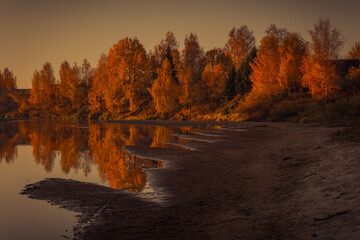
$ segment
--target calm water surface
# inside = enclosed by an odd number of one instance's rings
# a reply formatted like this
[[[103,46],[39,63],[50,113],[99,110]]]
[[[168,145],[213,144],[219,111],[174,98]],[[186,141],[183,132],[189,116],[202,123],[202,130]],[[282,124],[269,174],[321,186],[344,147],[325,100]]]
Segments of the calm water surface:
[[[71,236],[72,226],[76,224],[75,213],[50,205],[44,201],[34,200],[19,194],[25,185],[39,181],[45,178],[67,178],[109,186],[118,189],[127,189],[131,191],[142,191],[147,188],[146,183],[147,176],[144,170],[146,168],[162,167],[163,163],[159,161],[141,159],[130,155],[123,147],[129,145],[139,145],[164,148],[175,147],[165,143],[186,141],[172,136],[172,134],[191,134],[191,127],[141,126],[99,123],[85,123],[58,121],[13,121],[0,123],[0,239],[8,240],[25,239],[65,239],[61,236]]]

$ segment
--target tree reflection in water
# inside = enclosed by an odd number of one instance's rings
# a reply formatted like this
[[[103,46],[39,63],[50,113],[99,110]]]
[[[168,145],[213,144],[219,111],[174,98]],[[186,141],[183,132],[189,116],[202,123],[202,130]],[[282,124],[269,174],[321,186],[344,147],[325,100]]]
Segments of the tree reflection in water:
[[[26,121],[0,122],[0,164],[3,160],[7,163],[15,162],[17,145],[31,145],[33,150],[33,155],[36,163],[43,166],[46,172],[51,172],[55,163],[56,156],[60,156],[60,163],[62,171],[66,174],[72,171],[87,176],[93,166],[97,167],[99,175],[103,182],[108,181],[110,187],[118,189],[128,189],[131,191],[140,191],[146,186],[146,177],[145,168],[156,168],[164,166],[162,161],[158,161],[134,157],[122,148],[128,145],[138,145],[161,148],[166,148],[170,146],[165,143],[177,141],[171,134],[189,134],[191,130],[190,127],[183,127],[179,128],[159,126],[140,126],[116,124],[96,123],[87,123],[83,124],[61,121],[45,121]]]

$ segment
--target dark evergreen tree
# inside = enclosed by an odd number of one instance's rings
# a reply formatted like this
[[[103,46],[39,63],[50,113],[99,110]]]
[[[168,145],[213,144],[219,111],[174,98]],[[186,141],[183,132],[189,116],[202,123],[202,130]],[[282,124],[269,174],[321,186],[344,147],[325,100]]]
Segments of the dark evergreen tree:
[[[246,58],[245,58],[240,67],[236,75],[235,84],[236,94],[244,95],[252,90],[252,83],[250,78],[251,72],[252,74],[252,69],[250,65],[253,61],[257,55],[257,49],[253,48]]]
[[[235,80],[236,82],[236,77],[237,75],[235,66],[233,66],[228,78],[226,82],[225,91],[225,97],[227,101],[231,101],[235,96],[237,94],[236,89],[236,85]]]
[[[179,82],[178,76],[177,78],[178,74],[179,73],[177,73],[173,59],[173,57],[171,53],[171,48],[168,46],[166,49],[166,53],[163,60],[164,62],[165,58],[169,60],[170,66],[172,70],[172,76],[174,80],[175,80],[177,84],[181,84]]]

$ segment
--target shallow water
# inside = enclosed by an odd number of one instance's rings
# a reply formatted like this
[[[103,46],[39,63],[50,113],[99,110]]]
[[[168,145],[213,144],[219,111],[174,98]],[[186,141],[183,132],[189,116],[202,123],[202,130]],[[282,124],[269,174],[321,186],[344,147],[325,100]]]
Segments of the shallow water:
[[[0,122],[0,239],[65,239],[60,235],[71,236],[72,227],[76,222],[75,213],[53,206],[45,202],[31,199],[19,194],[25,185],[39,181],[45,178],[68,178],[80,181],[95,183],[115,188],[138,192],[148,188],[146,184],[147,178],[145,168],[163,167],[163,162],[138,158],[131,155],[123,149],[124,146],[135,145],[164,148],[176,148],[176,144],[172,145],[166,143],[178,143],[185,140],[179,139],[173,135],[180,134],[191,134],[191,127],[140,126],[117,124],[95,123],[85,123],[61,121],[45,121],[22,121]]]

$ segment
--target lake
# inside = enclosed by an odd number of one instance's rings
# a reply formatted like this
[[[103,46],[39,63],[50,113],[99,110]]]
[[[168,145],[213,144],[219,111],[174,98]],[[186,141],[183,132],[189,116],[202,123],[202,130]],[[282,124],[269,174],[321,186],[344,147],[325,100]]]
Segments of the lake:
[[[63,178],[94,183],[111,187],[117,189],[125,189],[132,192],[139,192],[148,190],[146,168],[154,168],[163,167],[163,162],[135,157],[124,150],[124,146],[137,145],[160,148],[176,148],[187,140],[175,137],[179,135],[189,135],[194,130],[190,127],[140,126],[120,124],[46,120],[30,120],[26,121],[16,121],[0,122],[0,189],[1,193],[0,202],[0,239],[9,239],[13,240],[22,239],[63,239],[72,235],[72,228],[76,223],[76,213],[59,208],[43,201],[30,199],[23,195],[19,194],[25,185],[37,182],[47,178]]]

